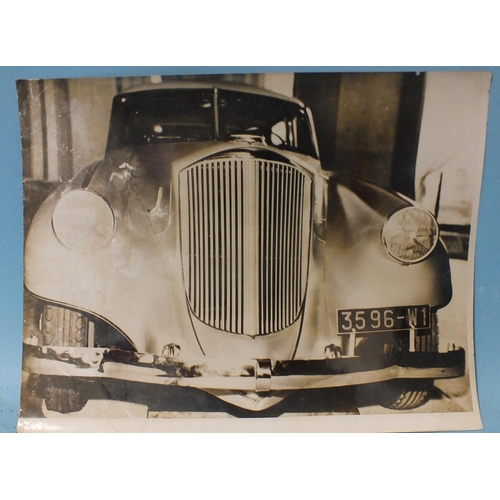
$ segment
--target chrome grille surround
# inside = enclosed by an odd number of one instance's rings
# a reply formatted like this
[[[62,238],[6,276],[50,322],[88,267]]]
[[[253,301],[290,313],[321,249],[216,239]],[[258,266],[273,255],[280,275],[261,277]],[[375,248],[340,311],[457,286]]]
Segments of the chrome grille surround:
[[[253,336],[273,333],[287,328],[299,318],[306,291],[311,228],[312,178],[305,170],[291,164],[249,157],[237,158],[217,158],[199,162],[184,169],[179,174],[181,247],[184,282],[187,298],[192,314],[204,323],[214,328],[228,332]]]

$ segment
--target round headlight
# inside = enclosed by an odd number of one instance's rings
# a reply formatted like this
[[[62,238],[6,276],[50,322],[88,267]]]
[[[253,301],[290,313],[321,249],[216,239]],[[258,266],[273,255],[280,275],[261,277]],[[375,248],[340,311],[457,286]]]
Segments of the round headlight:
[[[386,220],[383,227],[381,235],[383,244],[389,255],[397,261],[404,264],[411,264],[419,262],[423,260],[430,254],[437,244],[439,236],[439,230],[437,222],[433,215],[421,208],[417,207],[406,207],[398,210],[389,216]]]
[[[68,248],[79,250],[94,250],[103,246],[111,240],[115,227],[115,216],[110,206],[104,198],[94,192],[85,190],[74,190],[63,195],[55,208],[52,218],[52,223],[55,234],[61,243]]]

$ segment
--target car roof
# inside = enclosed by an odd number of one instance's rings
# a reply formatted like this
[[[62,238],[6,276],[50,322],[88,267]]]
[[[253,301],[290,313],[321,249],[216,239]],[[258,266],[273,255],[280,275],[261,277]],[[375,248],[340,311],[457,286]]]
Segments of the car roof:
[[[171,90],[194,89],[217,89],[255,94],[293,102],[303,107],[306,107],[299,99],[281,94],[262,88],[244,84],[238,84],[218,82],[180,81],[182,82],[164,82],[156,84],[145,84],[138,86],[128,88],[122,91],[119,95],[154,90]]]

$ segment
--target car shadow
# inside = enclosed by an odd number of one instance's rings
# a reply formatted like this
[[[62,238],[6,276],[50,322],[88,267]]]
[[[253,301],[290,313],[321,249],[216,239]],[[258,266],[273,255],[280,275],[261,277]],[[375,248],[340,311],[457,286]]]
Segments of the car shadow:
[[[111,379],[100,379],[98,382],[78,379],[78,388],[84,401],[104,402],[113,401],[136,404],[147,407],[149,414],[153,414],[157,417],[167,418],[171,415],[191,417],[201,416],[208,417],[223,414],[238,418],[273,418],[282,416],[319,415],[359,415],[362,408],[382,405],[384,398],[384,384],[371,384],[364,386],[306,390],[302,390],[291,393],[282,401],[270,408],[260,411],[252,411],[240,408],[225,402],[210,394],[195,388],[172,386],[154,386],[137,382],[128,382]],[[26,384],[28,390],[24,392],[21,406],[22,410],[21,415],[27,418],[40,418],[44,416],[42,401],[44,387],[54,383],[49,379],[42,378],[38,379],[36,387],[32,384]],[[446,395],[439,389],[431,385],[428,389],[429,394],[426,401],[446,399]],[[388,412],[380,408],[380,413]],[[106,418],[111,415],[101,415]]]

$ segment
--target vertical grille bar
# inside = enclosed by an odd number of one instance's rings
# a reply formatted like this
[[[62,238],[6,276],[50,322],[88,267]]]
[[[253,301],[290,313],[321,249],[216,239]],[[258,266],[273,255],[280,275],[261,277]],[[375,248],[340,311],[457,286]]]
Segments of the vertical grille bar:
[[[290,222],[289,218],[291,209],[289,188],[290,180],[289,166],[284,166],[285,173],[284,180],[284,202],[285,206],[284,227],[283,264],[283,288],[282,311],[282,320],[283,324],[288,324],[290,320],[289,298],[291,290],[289,281],[291,272],[293,274],[293,264],[290,260],[289,250],[290,242]]]
[[[271,194],[271,198],[266,208],[270,213],[270,219],[271,225],[269,235],[269,253],[268,282],[260,285],[267,287],[268,305],[267,311],[269,324],[268,331],[275,331],[275,326],[274,321],[275,313],[274,309],[276,305],[274,299],[276,282],[274,270],[275,257],[274,246],[274,239],[276,232],[276,221],[275,217],[276,199],[275,195],[276,179],[275,174],[270,165],[269,166],[270,182]]]
[[[237,269],[236,238],[237,230],[236,226],[237,222],[237,207],[236,184],[237,172],[233,169],[229,168],[228,171],[230,179],[230,188],[231,192],[230,201],[230,206],[231,214],[229,230],[231,234],[231,245],[230,249],[231,263],[230,271],[231,289],[231,305],[232,313],[230,318],[231,320],[231,331],[235,333],[239,333],[237,322],[238,315],[237,306],[237,289],[238,285],[237,276]]]
[[[213,320],[213,299],[214,295],[213,278],[214,263],[213,240],[214,239],[213,230],[214,219],[213,214],[213,180],[212,176],[213,170],[213,162],[209,167],[204,170],[207,189],[206,211],[205,214],[207,225],[206,242],[207,244],[206,259],[207,281],[205,291],[207,302],[207,308],[206,315],[208,319],[208,324],[214,327]]]
[[[225,309],[225,331],[232,331],[231,319],[233,315],[232,304],[232,293],[231,270],[231,228],[232,224],[231,215],[231,204],[230,181],[230,173],[227,169],[227,162],[223,162],[224,168],[224,179],[225,189],[224,193],[225,197],[225,221],[226,225],[224,229],[225,237],[225,267],[224,271]]]
[[[282,250],[283,246],[282,242],[283,220],[283,202],[282,191],[283,187],[282,180],[282,166],[278,164],[275,168],[276,172],[276,202],[277,206],[276,229],[276,235],[274,248],[275,258],[276,288],[274,299],[275,308],[274,315],[274,331],[278,331],[281,330],[281,323],[280,319],[282,292]]]
[[[213,232],[212,237],[213,263],[213,291],[212,295],[213,313],[213,323],[214,327],[219,328],[219,291],[220,287],[219,282],[219,274],[220,258],[218,241],[220,224],[218,205],[220,196],[218,186],[218,163],[214,163],[212,170],[212,204],[213,208],[212,213],[213,218],[212,223]]]
[[[195,206],[189,204],[188,208],[189,226],[189,253],[190,257],[189,261],[190,265],[189,270],[189,285],[190,299],[193,304],[193,306],[196,310],[196,298],[193,293],[196,289],[196,269],[195,265],[196,261],[195,257],[197,253],[194,247],[196,240],[194,236],[194,232],[196,227],[195,219],[197,211]],[[193,172],[189,171],[187,179],[188,183],[188,192],[194,192],[193,179]]]
[[[197,318],[216,329],[253,336],[271,333],[285,329],[298,319],[304,298],[307,279],[307,260],[310,242],[312,179],[298,167],[272,160],[241,159],[219,159],[198,163],[181,171],[179,177],[181,248],[186,295],[192,311]]]
[[[208,298],[205,286],[207,262],[208,258],[206,250],[206,214],[207,210],[206,203],[206,183],[204,174],[206,170],[198,170],[198,183],[200,187],[199,195],[200,197],[200,231],[198,236],[199,238],[200,250],[199,263],[198,263],[200,270],[200,314],[206,318],[206,307]]]

